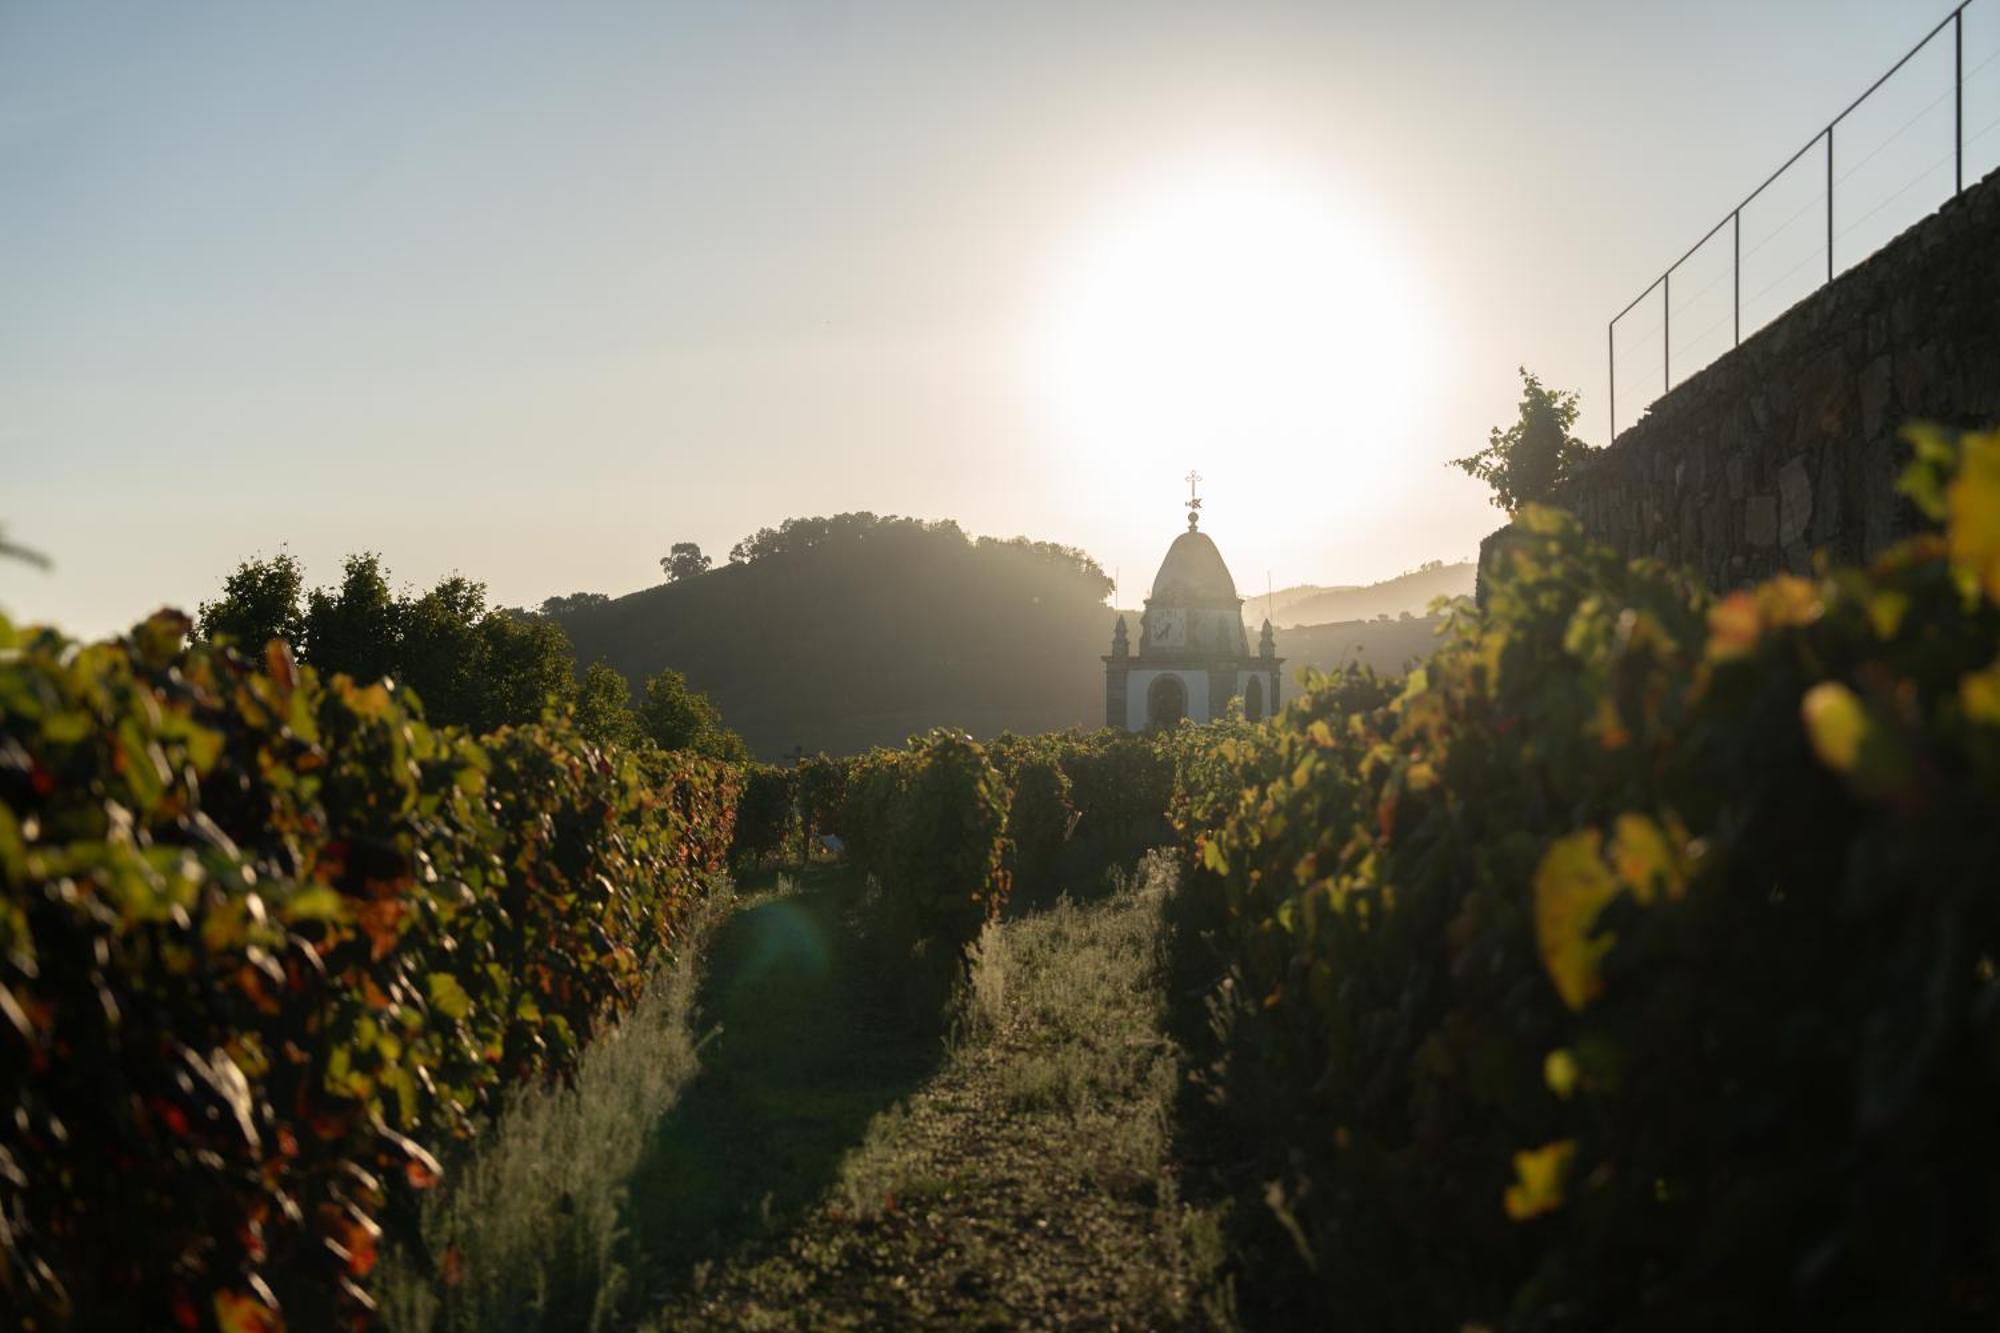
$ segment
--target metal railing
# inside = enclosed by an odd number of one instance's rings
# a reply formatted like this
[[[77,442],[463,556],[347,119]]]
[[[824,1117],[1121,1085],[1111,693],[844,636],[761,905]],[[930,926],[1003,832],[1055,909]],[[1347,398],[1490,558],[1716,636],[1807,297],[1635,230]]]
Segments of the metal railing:
[[[1610,438],[1616,439],[1617,329],[1620,322],[1656,291],[1661,292],[1662,395],[1673,386],[1672,279],[1676,271],[1727,227],[1731,229],[1732,347],[1740,345],[1743,334],[1743,275],[1742,224],[1743,211],[1812,150],[1824,144],[1825,176],[1825,282],[1835,277],[1835,208],[1834,140],[1836,128],[1950,27],[1952,31],[1953,86],[1851,168],[1849,176],[1933,109],[1949,94],[1953,102],[1953,198],[1963,191],[1965,183],[1965,91],[1968,74],[1965,68],[1964,15],[1979,0],[1963,0],[1889,69],[1760,184],[1609,322],[1607,329],[1610,376],[1608,386]],[[1972,137],[1978,139],[2000,125],[1997,119]],[[1981,61],[1974,74],[2000,56],[1998,51]],[[1926,167],[1924,175],[1943,166],[1943,158]],[[1777,230],[1782,231],[1806,211],[1802,209]],[[1872,212],[1850,225],[1850,231],[1872,216]],[[1696,342],[1720,326],[1718,322],[1696,338]],[[1803,261],[1778,280],[1782,282],[1803,265]],[[1816,195],[1807,208],[1819,202]]]

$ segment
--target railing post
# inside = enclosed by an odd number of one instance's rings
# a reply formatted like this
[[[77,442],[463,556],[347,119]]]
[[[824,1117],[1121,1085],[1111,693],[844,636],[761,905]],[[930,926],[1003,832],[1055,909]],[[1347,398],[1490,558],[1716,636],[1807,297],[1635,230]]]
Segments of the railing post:
[[[1964,145],[1963,124],[1963,19],[1964,5],[1953,13],[1954,33],[1954,153],[1955,179],[1954,194],[1963,193],[1963,149]]]
[[[1830,124],[1826,132],[1826,192],[1827,198],[1826,221],[1826,270],[1828,283],[1834,279],[1834,216],[1833,193],[1834,188],[1833,145],[1834,126]]]
[[[1671,389],[1670,363],[1671,268],[1662,278],[1663,299],[1663,393]]]
[[[1740,207],[1732,214],[1733,232],[1733,294],[1732,298],[1734,330],[1733,345],[1740,346],[1741,332],[1740,328],[1741,260],[1740,229]]]
[[[1607,325],[1608,379],[1608,391],[1607,395],[1609,426],[1606,444],[1614,442],[1616,435],[1615,386],[1615,320]]]

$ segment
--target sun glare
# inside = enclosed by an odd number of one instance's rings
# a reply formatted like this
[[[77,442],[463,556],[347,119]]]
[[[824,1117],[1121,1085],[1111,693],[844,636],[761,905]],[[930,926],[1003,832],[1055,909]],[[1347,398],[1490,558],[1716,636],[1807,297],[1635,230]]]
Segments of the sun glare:
[[[1382,236],[1331,190],[1271,173],[1215,170],[1110,214],[1077,238],[1061,276],[1046,369],[1068,458],[1095,480],[1155,461],[1172,468],[1196,462],[1222,486],[1245,485],[1253,493],[1272,483],[1362,489],[1385,470],[1398,418],[1407,419],[1416,366],[1418,295]]]

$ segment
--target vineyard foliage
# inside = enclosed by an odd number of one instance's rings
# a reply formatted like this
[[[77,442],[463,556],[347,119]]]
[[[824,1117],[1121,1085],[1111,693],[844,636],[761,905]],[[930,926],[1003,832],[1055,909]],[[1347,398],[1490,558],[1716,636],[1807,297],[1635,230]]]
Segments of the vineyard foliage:
[[[737,810],[731,852],[732,864],[741,867],[777,858],[796,847],[798,820],[793,771],[773,765],[751,764],[743,769],[741,794]]]
[[[904,751],[877,750],[850,765],[838,826],[851,864],[862,874],[874,878],[884,892],[882,926],[889,938],[913,944],[934,942],[949,953],[963,954],[1006,901],[1009,885],[1005,864],[1006,826],[1010,794],[983,747],[962,734],[941,729],[914,740]]]
[[[1374,1328],[1990,1328],[2000,1316],[2000,876],[2000,437],[1925,434],[1904,488],[1945,530],[1913,539],[1866,569],[1784,577],[1716,599],[1668,570],[1589,546],[1565,514],[1529,509],[1483,613],[1460,612],[1431,662],[1395,685],[1359,673],[1317,680],[1272,729],[1218,751],[1231,771],[1206,785],[1210,814],[1192,819],[1193,893],[1214,903],[1230,968],[1220,1092],[1260,1185],[1242,1215],[1265,1219],[1257,1293],[1287,1318]]]
[[[560,718],[478,737],[427,725],[411,693],[315,676],[275,641],[258,660],[186,640],[188,621],[163,612],[121,640],[84,646],[0,622],[0,1090],[10,1114],[0,1121],[0,1306],[10,1327],[261,1329],[366,1323],[368,1281],[383,1228],[414,1238],[415,1198],[512,1085],[567,1075],[586,1041],[630,1002],[729,845],[737,797],[736,769],[685,755],[604,752]]]

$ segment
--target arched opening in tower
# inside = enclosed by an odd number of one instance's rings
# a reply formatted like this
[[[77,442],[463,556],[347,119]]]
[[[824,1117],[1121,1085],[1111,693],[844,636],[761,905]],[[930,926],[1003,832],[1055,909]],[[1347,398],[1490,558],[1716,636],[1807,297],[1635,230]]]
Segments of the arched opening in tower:
[[[1253,675],[1249,679],[1244,696],[1244,713],[1247,720],[1254,722],[1263,720],[1264,714],[1264,692],[1261,678]]]
[[[1149,685],[1147,711],[1148,725],[1152,727],[1173,727],[1187,715],[1187,691],[1182,681],[1177,675],[1167,674],[1158,677]]]

